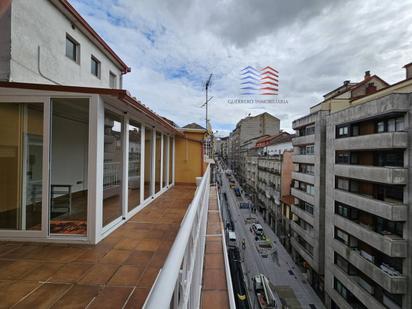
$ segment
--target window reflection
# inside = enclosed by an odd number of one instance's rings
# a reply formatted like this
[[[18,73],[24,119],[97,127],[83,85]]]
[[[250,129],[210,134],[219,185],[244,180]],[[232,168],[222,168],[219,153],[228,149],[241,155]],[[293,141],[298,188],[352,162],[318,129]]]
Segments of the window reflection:
[[[140,168],[141,162],[141,126],[138,122],[131,121],[128,127],[129,133],[129,140],[128,173],[128,211],[130,211],[136,207],[140,204],[140,184],[141,172]]]
[[[122,127],[123,121],[121,117],[107,110],[105,111],[104,144],[104,161],[103,196],[103,226],[105,226],[121,216],[122,214],[122,135]]]

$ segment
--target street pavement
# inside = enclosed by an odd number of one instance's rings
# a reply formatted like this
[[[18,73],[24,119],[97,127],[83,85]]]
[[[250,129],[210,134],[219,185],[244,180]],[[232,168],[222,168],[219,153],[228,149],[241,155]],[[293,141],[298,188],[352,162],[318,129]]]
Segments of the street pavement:
[[[273,243],[276,252],[265,258],[258,253],[257,244],[255,240],[255,236],[250,230],[250,224],[245,224],[245,219],[251,216],[251,211],[248,209],[239,209],[239,202],[247,200],[243,197],[236,197],[232,188],[230,188],[229,181],[224,172],[220,173],[222,181],[220,193],[226,192],[227,196],[227,204],[221,196],[223,217],[226,221],[228,216],[227,209],[229,209],[234,223],[237,240],[243,261],[242,265],[244,269],[245,277],[252,306],[252,308],[259,308],[253,290],[252,277],[259,273],[263,273],[275,287],[276,291],[281,298],[286,301],[290,308],[306,308],[310,309],[313,304],[312,309],[316,308],[320,309],[324,307],[321,301],[308,283],[298,267],[296,266],[291,257],[272,230],[264,221],[259,213],[253,213],[252,216],[256,217],[263,228],[265,234]],[[246,248],[243,250],[241,245],[242,239],[245,239]]]

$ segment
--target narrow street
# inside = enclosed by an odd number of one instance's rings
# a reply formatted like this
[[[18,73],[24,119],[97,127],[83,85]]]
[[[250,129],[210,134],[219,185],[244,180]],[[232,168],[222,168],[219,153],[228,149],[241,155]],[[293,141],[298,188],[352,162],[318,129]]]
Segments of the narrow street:
[[[306,308],[310,309],[319,308],[324,308],[323,304],[307,282],[303,275],[277,237],[266,223],[258,212],[253,214],[262,226],[265,234],[272,241],[276,254],[271,254],[267,257],[262,257],[258,251],[254,233],[250,231],[251,224],[246,224],[244,220],[252,215],[250,209],[239,209],[239,203],[247,201],[242,193],[242,197],[237,197],[231,188],[228,178],[224,172],[221,172],[221,196],[226,191],[227,203],[222,196],[221,201],[222,201],[223,217],[225,221],[229,218],[227,211],[229,210],[235,226],[235,231],[243,262],[243,267],[247,284],[249,296],[252,304],[252,308],[259,308],[253,289],[252,277],[259,273],[264,274],[274,286],[280,298],[284,300],[290,308]],[[242,239],[245,239],[246,249],[242,250],[241,245]]]

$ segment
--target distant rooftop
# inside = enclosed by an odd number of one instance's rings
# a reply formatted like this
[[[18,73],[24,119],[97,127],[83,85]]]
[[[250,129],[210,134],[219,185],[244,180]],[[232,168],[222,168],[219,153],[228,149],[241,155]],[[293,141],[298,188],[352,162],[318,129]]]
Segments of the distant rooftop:
[[[192,123],[188,124],[182,127],[188,129],[193,129],[206,130],[205,128],[200,125],[196,123]]]

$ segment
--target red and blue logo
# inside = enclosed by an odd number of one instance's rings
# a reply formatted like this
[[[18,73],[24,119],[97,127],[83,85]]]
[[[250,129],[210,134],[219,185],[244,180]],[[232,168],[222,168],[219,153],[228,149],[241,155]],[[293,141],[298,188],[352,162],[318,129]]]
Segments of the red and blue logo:
[[[241,95],[269,95],[271,96],[278,95],[279,85],[279,72],[275,69],[269,66],[259,69],[249,66],[248,66],[241,70],[240,77],[240,85]]]

